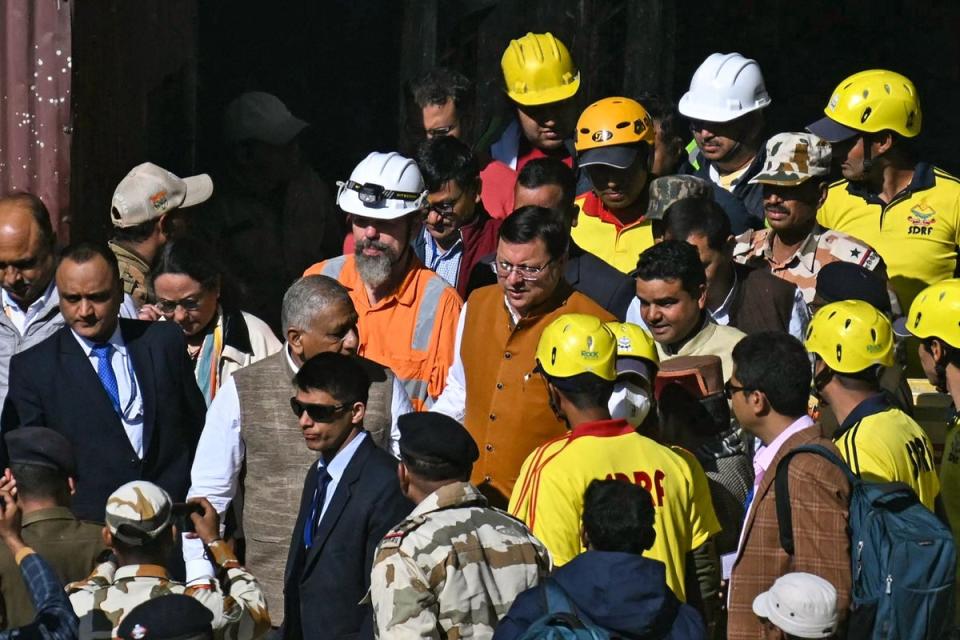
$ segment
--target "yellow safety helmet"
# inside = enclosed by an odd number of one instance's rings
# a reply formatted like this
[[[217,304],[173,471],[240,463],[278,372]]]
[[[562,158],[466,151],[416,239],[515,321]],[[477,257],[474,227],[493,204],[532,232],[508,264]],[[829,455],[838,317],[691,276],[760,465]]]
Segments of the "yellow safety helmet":
[[[806,334],[805,347],[810,353],[818,355],[830,369],[839,373],[859,373],[875,365],[887,367],[894,365],[894,343],[891,323],[888,318],[867,302],[856,300],[844,300],[825,305],[812,318]]]
[[[921,130],[922,117],[919,99],[914,85],[908,78],[896,72],[876,69],[856,73],[843,80],[835,89],[824,111],[826,117],[808,126],[807,130],[832,143],[847,139],[861,132],[872,133],[889,130],[908,138],[914,138]]]
[[[897,334],[908,333],[921,339],[936,337],[953,347],[960,348],[960,279],[948,279],[927,287],[913,300],[906,318],[896,322]]]
[[[644,359],[655,365],[659,365],[659,357],[654,340],[642,327],[636,324],[627,322],[609,322],[605,324],[616,336],[617,357],[631,357]]]
[[[626,97],[609,97],[598,101],[588,106],[580,115],[576,128],[575,147],[578,152],[601,147],[642,142],[653,144],[655,140],[655,132],[652,120],[647,111],[639,102]]]
[[[550,377],[565,378],[584,373],[591,373],[611,382],[616,379],[615,363],[617,351],[617,340],[613,332],[596,317],[584,314],[565,314],[550,323],[542,332],[536,352],[536,359],[539,367]]]
[[[501,63],[507,93],[511,100],[522,105],[531,106],[553,103],[568,99],[576,94],[580,85],[580,75],[566,46],[550,33],[540,34],[529,33],[521,38],[511,41],[502,56]]]

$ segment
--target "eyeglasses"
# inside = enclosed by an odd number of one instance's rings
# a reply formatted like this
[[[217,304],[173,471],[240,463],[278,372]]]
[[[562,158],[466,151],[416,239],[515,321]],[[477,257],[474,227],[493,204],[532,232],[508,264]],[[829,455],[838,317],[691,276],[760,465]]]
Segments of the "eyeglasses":
[[[198,310],[202,301],[194,297],[189,297],[178,300],[169,300],[161,299],[157,300],[156,305],[161,314],[168,315],[172,315],[178,306],[188,313]]]
[[[496,260],[493,267],[498,277],[507,278],[512,272],[516,272],[523,281],[536,281],[541,277],[547,268],[553,262],[552,258],[543,265],[539,267],[535,267],[521,264],[517,265],[501,260]]]
[[[733,384],[728,380],[724,386],[724,395],[728,400],[732,400],[734,395],[738,392],[745,392],[748,390],[746,387],[738,386]]]
[[[425,129],[425,134],[427,138],[439,137],[448,136],[452,130],[457,126],[455,125],[449,125],[451,126],[439,127],[435,128]]]
[[[299,402],[295,397],[290,397],[290,403],[291,409],[297,418],[301,418],[305,411],[312,421],[322,423],[330,423],[352,405],[352,403],[343,403],[335,405],[312,404]]]
[[[456,204],[459,201],[463,194],[462,193],[452,200],[442,202],[434,204],[427,204],[426,209],[428,213],[431,212],[435,213],[440,217],[444,219],[449,219],[453,217]]]

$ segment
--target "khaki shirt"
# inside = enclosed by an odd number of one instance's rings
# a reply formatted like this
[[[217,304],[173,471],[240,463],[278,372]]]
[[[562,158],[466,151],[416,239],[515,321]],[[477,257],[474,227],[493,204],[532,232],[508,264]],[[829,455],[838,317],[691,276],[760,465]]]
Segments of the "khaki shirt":
[[[121,246],[113,241],[109,241],[109,246],[117,258],[121,279],[125,293],[131,296],[138,308],[144,304],[152,303],[155,301],[146,284],[147,275],[150,270],[150,265],[134,252]]]
[[[377,549],[371,577],[370,597],[373,603],[376,636],[393,640],[429,638],[491,638],[497,624],[520,593],[537,584],[552,569],[549,553],[521,521],[488,506],[486,500],[472,484],[457,482],[442,487],[419,504],[409,516],[384,537]]]
[[[24,514],[22,520],[22,536],[26,544],[32,548],[49,563],[63,583],[83,579],[94,567],[98,557],[105,549],[101,534],[101,525],[78,521],[67,507],[53,507]],[[8,629],[26,626],[33,621],[35,612],[31,598],[24,585],[20,570],[12,554],[3,545],[0,549],[0,594],[2,601],[0,612],[0,628]]]

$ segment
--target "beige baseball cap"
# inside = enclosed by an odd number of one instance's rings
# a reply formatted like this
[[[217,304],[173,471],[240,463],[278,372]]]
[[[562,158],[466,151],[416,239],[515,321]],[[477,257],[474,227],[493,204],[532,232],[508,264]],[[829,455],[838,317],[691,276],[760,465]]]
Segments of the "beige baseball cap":
[[[234,143],[252,139],[274,145],[286,145],[310,124],[294,116],[282,101],[274,95],[263,92],[247,92],[234,99],[226,108],[224,116],[224,137],[227,142]]]
[[[110,495],[106,503],[105,523],[114,537],[129,545],[138,546],[157,537],[171,525],[173,518],[173,503],[168,493],[155,484],[144,481],[132,481],[120,487]]]
[[[209,175],[202,174],[181,179],[172,173],[152,163],[147,162],[139,165],[130,171],[117,187],[113,195],[111,209],[111,219],[114,226],[122,228],[131,227],[157,218],[173,209],[190,207],[201,203],[209,199],[213,192],[213,182]]]
[[[815,135],[808,133],[791,132],[778,134],[769,139],[766,145],[766,158],[763,169],[749,183],[772,184],[787,186],[796,186],[813,177],[825,177],[829,174],[831,162],[831,144]]]

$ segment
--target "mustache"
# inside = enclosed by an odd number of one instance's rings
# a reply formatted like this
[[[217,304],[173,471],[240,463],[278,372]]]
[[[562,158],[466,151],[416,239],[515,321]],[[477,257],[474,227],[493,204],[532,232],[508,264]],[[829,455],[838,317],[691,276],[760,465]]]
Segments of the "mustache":
[[[788,214],[789,210],[784,207],[775,205],[771,205],[767,206],[763,206],[765,211],[781,213]]]
[[[389,247],[385,244],[374,240],[364,239],[355,243],[356,248],[359,250],[370,248],[376,249],[380,251],[388,251]]]

